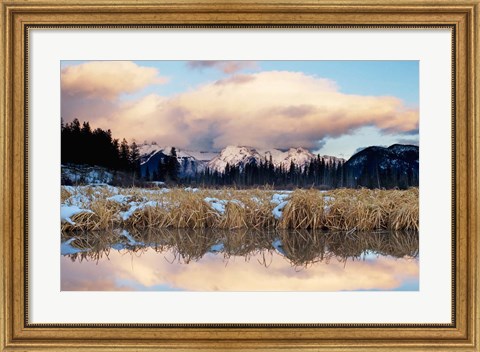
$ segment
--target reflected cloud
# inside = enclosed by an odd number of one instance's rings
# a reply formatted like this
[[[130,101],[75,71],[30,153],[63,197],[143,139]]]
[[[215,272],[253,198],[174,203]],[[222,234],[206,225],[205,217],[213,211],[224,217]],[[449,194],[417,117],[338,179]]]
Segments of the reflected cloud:
[[[109,259],[98,262],[72,262],[68,257],[62,257],[62,290],[129,290],[124,286],[117,286],[120,281],[136,282],[138,289],[148,290],[150,287],[162,285],[173,289],[191,291],[334,291],[357,290],[393,290],[407,281],[418,280],[418,261],[413,259],[398,259],[390,257],[380,257],[375,260],[360,260],[345,262],[333,261],[327,264],[318,263],[306,269],[300,270],[290,265],[287,260],[274,252],[267,254],[270,266],[258,265],[264,259],[262,254],[257,254],[246,260],[241,257],[231,258],[226,264],[220,254],[208,254],[199,261],[187,264],[171,263],[166,260],[175,257],[171,251],[161,254],[149,249],[140,256],[122,251],[111,251]]]

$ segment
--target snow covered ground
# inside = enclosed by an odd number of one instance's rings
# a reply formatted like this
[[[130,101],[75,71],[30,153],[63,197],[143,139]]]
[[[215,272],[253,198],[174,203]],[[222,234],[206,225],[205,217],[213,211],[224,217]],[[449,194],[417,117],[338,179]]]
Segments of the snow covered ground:
[[[82,166],[61,165],[61,171],[62,183],[71,184],[88,184],[111,183],[113,180],[113,174],[105,168],[98,167]]]

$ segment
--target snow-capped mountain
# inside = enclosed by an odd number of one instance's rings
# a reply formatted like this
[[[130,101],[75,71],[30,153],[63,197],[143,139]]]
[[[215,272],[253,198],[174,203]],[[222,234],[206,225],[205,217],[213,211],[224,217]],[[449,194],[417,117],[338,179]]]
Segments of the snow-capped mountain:
[[[225,170],[227,163],[231,166],[239,166],[242,170],[245,165],[254,163],[258,165],[263,162],[271,160],[275,167],[289,168],[292,162],[298,167],[303,168],[310,163],[311,160],[318,157],[304,148],[290,148],[289,150],[283,151],[276,149],[260,149],[244,146],[228,146],[219,153],[199,151],[192,151],[180,149],[176,149],[177,159],[180,165],[180,177],[190,176],[207,168],[221,172]],[[144,144],[139,146],[141,161],[141,167],[142,177],[146,174],[148,168],[150,174],[157,169],[159,162],[171,154],[172,147],[166,147],[155,144]],[[344,159],[331,156],[321,156],[326,163],[345,163]]]
[[[220,154],[214,158],[208,163],[208,168],[221,172],[225,170],[227,163],[231,166],[238,166],[241,170],[245,165],[254,163],[258,165],[263,162],[270,161],[277,167],[289,168],[292,162],[298,167],[303,168],[310,163],[311,160],[316,158],[317,156],[304,148],[291,148],[287,151],[283,151],[276,149],[263,150],[244,146],[228,146],[220,152]],[[323,156],[324,161],[330,163],[343,163],[344,159],[328,156]]]
[[[176,149],[177,159],[180,166],[180,175],[181,177],[194,175],[196,172],[200,172],[204,170],[208,162],[215,157],[217,153]],[[172,146],[163,147],[156,144],[144,144],[139,146],[141,170],[142,177],[148,172],[151,173],[156,170],[160,161],[163,161],[164,158],[171,155]]]

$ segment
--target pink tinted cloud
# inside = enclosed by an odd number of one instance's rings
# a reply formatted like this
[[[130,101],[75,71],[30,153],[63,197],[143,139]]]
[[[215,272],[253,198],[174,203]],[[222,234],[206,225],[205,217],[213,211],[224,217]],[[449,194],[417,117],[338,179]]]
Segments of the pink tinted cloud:
[[[240,71],[246,69],[252,69],[257,67],[256,61],[237,61],[233,60],[229,61],[204,60],[197,60],[195,61],[189,61],[187,64],[190,68],[195,69],[214,68],[226,74],[232,74]]]
[[[77,65],[64,67],[61,72],[61,86],[63,95],[97,99],[113,100],[123,93],[132,93],[142,89],[151,84],[160,84],[165,83],[167,79],[159,76],[157,68],[146,67],[142,67],[130,61],[93,61]]]
[[[361,127],[373,125],[385,133],[407,133],[418,129],[418,109],[408,107],[398,98],[387,96],[362,96],[342,93],[333,81],[306,75],[300,72],[267,71],[262,73],[234,75],[226,79],[208,83],[191,90],[169,97],[152,94],[133,101],[123,102],[118,101],[107,109],[95,109],[86,117],[96,126],[112,130],[114,136],[140,140],[156,141],[161,144],[193,149],[217,150],[229,145],[246,145],[262,148],[282,148],[297,147],[316,148],[323,139],[350,133]],[[82,110],[77,107],[68,112],[72,116],[77,111]],[[64,110],[75,106],[70,103]]]

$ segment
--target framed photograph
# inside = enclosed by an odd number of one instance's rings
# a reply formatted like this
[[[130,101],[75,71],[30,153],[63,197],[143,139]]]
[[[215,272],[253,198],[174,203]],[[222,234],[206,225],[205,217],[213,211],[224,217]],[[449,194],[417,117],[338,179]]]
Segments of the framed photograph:
[[[1,162],[2,280],[1,350],[123,351],[146,350],[400,350],[476,351],[479,347],[478,248],[479,238],[478,115],[478,1],[321,2],[179,1],[165,3],[153,1],[25,1],[0,1],[2,14]]]

